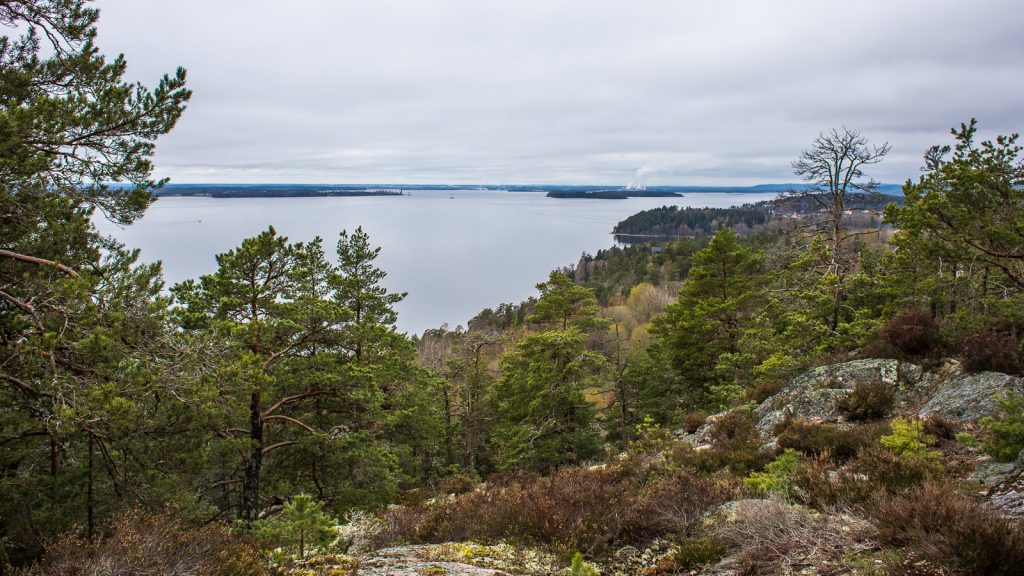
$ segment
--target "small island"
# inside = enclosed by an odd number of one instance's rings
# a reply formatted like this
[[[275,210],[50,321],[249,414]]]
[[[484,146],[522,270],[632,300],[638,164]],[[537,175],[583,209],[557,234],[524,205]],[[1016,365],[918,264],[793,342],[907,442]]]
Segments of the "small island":
[[[651,190],[622,188],[624,189],[590,190],[551,190],[545,195],[550,198],[589,199],[625,199],[633,197],[682,197],[682,194],[669,190]]]
[[[371,187],[363,185],[285,184],[170,184],[155,192],[155,196],[194,196],[218,198],[266,198],[289,197],[346,197],[369,196],[401,196],[405,194],[404,190],[393,186]]]

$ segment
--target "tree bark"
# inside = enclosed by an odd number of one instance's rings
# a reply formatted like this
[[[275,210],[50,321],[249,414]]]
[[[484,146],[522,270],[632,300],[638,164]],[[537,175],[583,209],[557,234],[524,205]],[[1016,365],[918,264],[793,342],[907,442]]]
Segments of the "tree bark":
[[[263,431],[263,421],[260,408],[260,392],[253,392],[251,396],[250,413],[250,437],[252,444],[249,457],[245,465],[243,484],[241,512],[242,519],[248,523],[257,519],[259,508],[259,484],[264,444]]]

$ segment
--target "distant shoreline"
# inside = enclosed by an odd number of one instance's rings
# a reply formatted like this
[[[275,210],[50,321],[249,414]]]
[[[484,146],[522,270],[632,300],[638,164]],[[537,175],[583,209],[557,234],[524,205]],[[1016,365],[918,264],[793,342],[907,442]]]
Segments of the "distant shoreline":
[[[595,185],[502,185],[372,184],[296,184],[276,183],[254,184],[181,184],[171,183],[153,192],[158,197],[266,198],[319,197],[403,196],[418,192],[453,193],[467,191],[519,192],[542,193],[552,198],[567,199],[621,199],[637,197],[653,197],[678,198],[685,194],[717,193],[736,194],[755,194],[776,193],[807,187],[802,184],[762,184],[751,186],[651,186],[641,190]],[[892,195],[901,195],[901,186],[886,184],[881,187],[881,192]]]

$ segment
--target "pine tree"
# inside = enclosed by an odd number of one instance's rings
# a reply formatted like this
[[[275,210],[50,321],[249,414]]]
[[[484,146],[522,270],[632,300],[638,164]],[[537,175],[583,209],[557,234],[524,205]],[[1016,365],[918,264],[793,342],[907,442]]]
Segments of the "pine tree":
[[[605,326],[607,322],[597,317],[600,310],[592,290],[576,284],[566,275],[557,271],[552,271],[547,281],[536,285],[541,294],[535,306],[533,314],[528,317],[527,321],[549,328],[564,330],[574,327],[586,332]]]
[[[250,522],[256,519],[262,506],[260,492],[264,461],[273,452],[301,444],[307,435],[324,438],[328,431],[314,428],[308,417],[308,406],[320,397],[333,395],[338,382],[321,365],[320,353],[328,351],[351,312],[328,299],[332,269],[322,253],[319,238],[308,244],[290,242],[271,228],[255,237],[244,240],[238,248],[217,256],[218,270],[213,274],[179,284],[172,290],[182,307],[180,314],[185,329],[213,332],[226,342],[229,354],[208,377],[217,380],[217,395],[225,399],[223,415],[226,424],[215,432],[236,447],[242,461],[240,516]]]
[[[708,246],[694,255],[688,278],[680,290],[677,301],[667,307],[663,316],[654,319],[652,331],[658,338],[653,353],[661,355],[668,360],[676,376],[675,393],[698,407],[722,401],[713,397],[715,387],[729,384],[716,369],[723,355],[738,353],[743,331],[759,303],[762,275],[757,255],[740,243],[734,231],[724,227],[715,234]]]
[[[0,419],[0,501],[0,557],[8,547],[10,558],[33,554],[40,539],[78,522],[91,534],[99,522],[119,506],[162,490],[178,490],[148,456],[165,439],[173,409],[173,369],[159,359],[174,352],[164,319],[166,300],[157,297],[162,284],[158,267],[136,265],[136,255],[97,233],[90,220],[96,212],[122,225],[137,219],[152,200],[150,190],[162,184],[151,179],[155,140],[173,127],[189,98],[183,69],[159,81],[154,89],[123,81],[126,63],[122,56],[107,62],[94,45],[99,12],[79,0],[28,0],[0,3],[0,24],[21,35],[0,37],[0,402],[6,408]],[[132,485],[144,473],[152,481],[143,489]]]
[[[492,401],[496,407],[498,421],[492,433],[492,440],[499,466],[505,469],[544,471],[560,466],[580,463],[599,454],[600,438],[594,425],[595,408],[586,398],[587,389],[602,387],[601,371],[606,363],[602,355],[586,350],[586,335],[575,328],[537,333],[523,338],[512,352],[506,354],[501,363],[501,377],[492,390]]]
[[[925,298],[928,305],[939,315],[960,315],[969,324],[991,325],[990,317],[1014,318],[1015,323],[1024,324],[1021,303],[1024,290],[1024,169],[1017,133],[976,144],[977,122],[973,120],[951,131],[956,142],[954,146],[933,146],[925,155],[925,173],[918,181],[905,183],[903,207],[890,205],[885,218],[901,229],[891,242],[897,247],[898,258],[893,259],[902,273],[898,280],[903,290],[914,289]]]

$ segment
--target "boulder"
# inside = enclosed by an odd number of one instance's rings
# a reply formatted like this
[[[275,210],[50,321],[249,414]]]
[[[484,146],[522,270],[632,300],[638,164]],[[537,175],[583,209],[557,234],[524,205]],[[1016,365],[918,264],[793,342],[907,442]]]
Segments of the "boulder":
[[[833,422],[841,420],[843,416],[837,405],[858,385],[881,381],[894,387],[899,396],[919,383],[923,376],[923,369],[916,365],[889,359],[864,359],[829,365],[812,369],[794,378],[788,385],[755,408],[755,414],[759,417],[758,430],[765,437],[771,436],[773,428],[788,415],[814,421]]]
[[[932,389],[928,399],[918,411],[918,416],[938,415],[948,420],[963,422],[974,422],[995,412],[998,396],[1011,392],[1024,392],[1024,378],[993,372],[982,372],[955,375],[949,378],[933,378]]]

